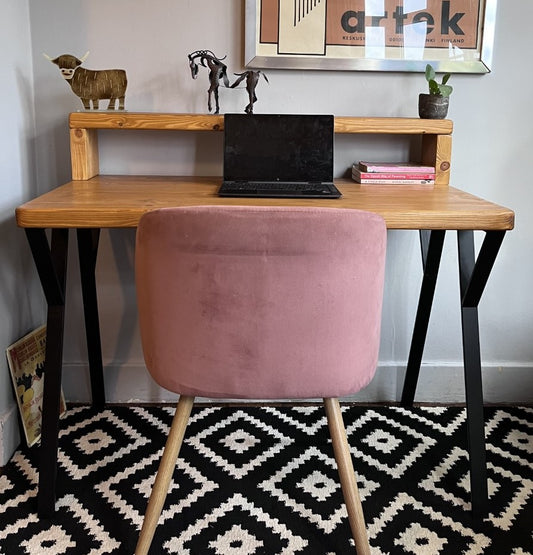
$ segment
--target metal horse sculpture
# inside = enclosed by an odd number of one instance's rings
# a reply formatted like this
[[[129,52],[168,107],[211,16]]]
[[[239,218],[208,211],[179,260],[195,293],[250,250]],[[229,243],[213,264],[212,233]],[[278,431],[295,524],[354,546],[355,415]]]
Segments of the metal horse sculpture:
[[[248,93],[249,99],[249,104],[245,108],[245,112],[249,114],[253,114],[253,106],[257,99],[255,92],[256,87],[260,79],[261,74],[268,84],[268,79],[264,73],[259,70],[255,71],[250,70],[239,74],[234,74],[240,77],[231,85],[231,88],[234,88],[238,85],[246,78],[246,89]]]
[[[218,91],[221,79],[223,80],[226,87],[229,87],[229,80],[227,76],[227,66],[221,61],[226,58],[219,59],[214,53],[209,50],[198,50],[188,55],[190,69],[192,78],[196,80],[199,70],[199,66],[196,60],[204,67],[209,68],[209,78],[210,86],[208,90],[208,110],[211,111],[212,109],[211,95],[214,94],[216,107],[215,114],[219,114],[219,96]]]
[[[225,58],[218,58],[211,50],[197,50],[188,55],[189,64],[192,78],[196,79],[198,75],[200,65],[209,69],[209,78],[210,86],[208,90],[208,109],[211,113],[212,107],[211,97],[214,93],[215,101],[215,114],[219,114],[219,95],[218,91],[221,79],[226,87],[235,88],[243,81],[246,80],[246,87],[249,98],[249,102],[244,111],[249,114],[253,114],[253,106],[257,99],[255,90],[262,74],[267,83],[268,81],[266,75],[260,71],[247,71],[237,74],[238,78],[230,87],[227,75],[227,66],[222,62]]]

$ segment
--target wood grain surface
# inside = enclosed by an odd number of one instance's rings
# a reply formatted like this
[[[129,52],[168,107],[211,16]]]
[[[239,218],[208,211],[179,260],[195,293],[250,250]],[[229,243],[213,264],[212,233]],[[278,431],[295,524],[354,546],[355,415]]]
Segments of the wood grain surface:
[[[276,199],[222,198],[217,196],[217,190],[221,182],[221,177],[121,176],[97,176],[87,181],[72,181],[18,207],[16,213],[18,225],[22,227],[103,227],[136,227],[142,214],[152,209],[173,206],[215,205],[319,206],[368,210],[383,215],[389,229],[441,229],[508,230],[514,227],[514,214],[512,210],[484,200],[452,187],[435,187],[428,185],[395,185],[379,184],[361,185],[347,179],[335,181],[343,196],[339,199]]]

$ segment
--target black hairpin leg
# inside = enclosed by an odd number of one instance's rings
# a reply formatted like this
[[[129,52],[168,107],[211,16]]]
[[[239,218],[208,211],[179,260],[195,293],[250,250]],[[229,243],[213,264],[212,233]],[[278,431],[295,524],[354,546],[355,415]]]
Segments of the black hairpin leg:
[[[414,400],[426,337],[439,267],[445,235],[445,230],[420,230],[420,238],[424,273],[421,288],[409,355],[401,399],[401,405],[406,406],[411,406]]]
[[[68,229],[53,229],[50,246],[44,229],[27,228],[26,233],[48,305],[46,350],[44,372],[44,392],[42,410],[42,420],[39,470],[38,513],[40,517],[49,517],[53,515],[55,508],[60,399],[62,367],[65,302],[65,289],[68,249]]]
[[[86,335],[91,382],[92,402],[94,407],[103,407],[105,403],[105,394],[101,348],[95,272],[100,231],[99,229],[85,229],[79,228],[77,232],[78,248],[80,268]]]
[[[465,386],[467,413],[467,428],[470,470],[472,512],[475,517],[482,517],[487,514],[487,505],[488,497],[482,383],[478,314],[477,307],[506,231],[487,231],[476,261],[475,256],[473,231],[458,231],[458,247],[460,282]]]

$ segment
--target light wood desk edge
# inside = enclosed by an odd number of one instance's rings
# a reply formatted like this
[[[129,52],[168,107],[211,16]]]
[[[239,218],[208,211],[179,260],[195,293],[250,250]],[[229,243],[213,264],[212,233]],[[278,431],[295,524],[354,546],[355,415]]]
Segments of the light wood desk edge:
[[[514,214],[511,210],[452,187],[445,187],[398,185],[360,185],[348,179],[334,181],[344,195],[339,199],[281,199],[221,198],[215,194],[222,179],[214,177],[125,176],[97,176],[87,181],[72,181],[20,206],[16,210],[17,223],[20,227],[71,228],[107,228],[136,227],[142,214],[152,209],[171,206],[220,205],[319,206],[337,208],[348,208],[372,211],[383,216],[389,229],[434,229],[511,230],[514,225]]]

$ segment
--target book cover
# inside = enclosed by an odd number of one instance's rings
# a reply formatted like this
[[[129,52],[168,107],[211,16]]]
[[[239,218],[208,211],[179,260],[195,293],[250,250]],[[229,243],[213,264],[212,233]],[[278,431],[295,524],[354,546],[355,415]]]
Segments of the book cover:
[[[388,180],[360,179],[354,179],[357,183],[364,184],[385,185],[389,184],[392,185],[396,184],[413,185],[434,185],[434,180],[424,180],[408,179],[402,180],[398,179]]]
[[[354,178],[380,180],[385,180],[385,181],[393,179],[400,180],[412,179],[421,180],[435,180],[435,172],[398,172],[394,171],[388,172],[366,172],[362,171],[357,167],[352,167],[352,175]]]
[[[46,338],[46,326],[44,325],[29,333],[8,347],[6,351],[8,362],[26,439],[27,445],[31,446],[39,441],[41,434],[43,390],[44,382],[44,369]],[[66,413],[66,407],[62,391],[61,393],[60,402],[60,417]]]
[[[357,164],[359,169],[364,172],[396,172],[407,173],[411,172],[428,173],[435,173],[435,167],[413,163],[405,162],[406,163],[386,162],[375,162],[361,161]]]
[[[384,179],[366,178],[362,178],[358,176],[352,174],[353,180],[358,183],[363,184],[385,185],[390,184],[421,185],[434,185],[435,182],[434,179]]]

